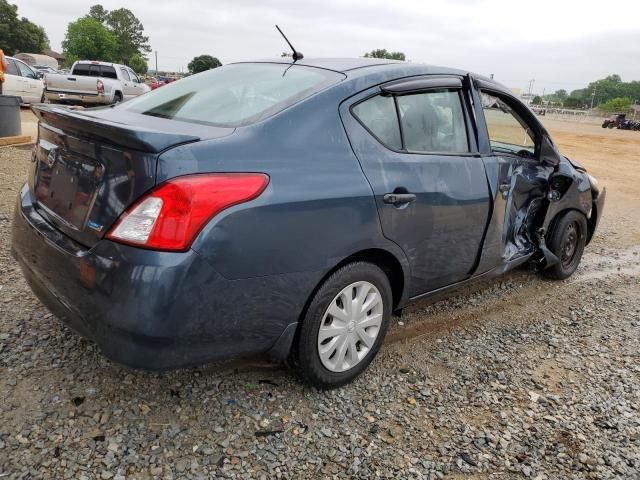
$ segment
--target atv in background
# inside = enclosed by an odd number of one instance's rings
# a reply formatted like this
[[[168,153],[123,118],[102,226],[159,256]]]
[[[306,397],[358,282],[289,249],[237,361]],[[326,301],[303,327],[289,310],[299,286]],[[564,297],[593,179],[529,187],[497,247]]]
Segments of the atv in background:
[[[626,120],[626,113],[614,113],[607,119],[605,119],[602,125],[602,128],[609,128],[611,129],[615,127],[621,128],[618,126]]]
[[[626,113],[614,113],[607,119],[605,119],[602,125],[602,128],[609,128],[611,129],[615,127],[619,129],[640,131],[640,121],[626,119]]]

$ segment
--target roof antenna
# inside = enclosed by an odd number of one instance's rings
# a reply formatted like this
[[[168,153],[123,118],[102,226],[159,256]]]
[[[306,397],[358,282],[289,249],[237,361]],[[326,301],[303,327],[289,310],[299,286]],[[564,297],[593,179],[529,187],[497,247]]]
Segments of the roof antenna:
[[[285,40],[293,52],[292,57],[294,62],[300,59],[304,59],[304,55],[301,53],[303,52],[296,51],[292,44],[291,43],[279,27],[278,25],[275,25],[276,28]]]

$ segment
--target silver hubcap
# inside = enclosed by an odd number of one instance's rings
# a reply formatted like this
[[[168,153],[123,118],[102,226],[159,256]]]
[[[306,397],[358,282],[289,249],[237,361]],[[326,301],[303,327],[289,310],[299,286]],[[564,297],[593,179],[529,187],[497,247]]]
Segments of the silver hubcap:
[[[352,368],[365,358],[373,346],[379,333],[383,316],[383,302],[379,291],[372,283],[361,281],[349,285],[339,292],[329,305],[323,317],[318,335],[318,351],[321,361],[325,368],[333,372],[343,372]]]

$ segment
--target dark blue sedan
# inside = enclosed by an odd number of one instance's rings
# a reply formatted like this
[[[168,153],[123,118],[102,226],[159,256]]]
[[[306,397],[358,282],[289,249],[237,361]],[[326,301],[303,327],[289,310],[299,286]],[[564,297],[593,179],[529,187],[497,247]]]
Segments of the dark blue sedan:
[[[562,156],[537,118],[504,87],[487,78],[448,68],[359,58],[292,61],[287,59],[233,64],[183,79],[118,106],[80,111],[46,104],[33,108],[39,119],[39,133],[27,181],[20,193],[13,226],[13,253],[35,293],[57,316],[98,344],[106,356],[126,365],[152,369],[173,368],[250,353],[267,352],[279,359],[288,358],[304,380],[323,389],[345,384],[364,370],[380,348],[392,315],[409,302],[499,274],[529,261],[556,280],[570,276],[576,269],[602,215],[605,192],[581,165]]]

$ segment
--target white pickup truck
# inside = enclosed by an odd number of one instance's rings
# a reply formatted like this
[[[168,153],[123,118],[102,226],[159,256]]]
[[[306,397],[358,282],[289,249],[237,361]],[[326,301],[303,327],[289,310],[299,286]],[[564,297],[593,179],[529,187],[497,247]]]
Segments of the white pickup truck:
[[[51,103],[60,103],[98,105],[107,105],[121,102],[150,91],[150,88],[141,81],[131,68],[125,65],[94,61],[76,61],[73,65],[70,75],[49,73],[45,77],[45,96]]]

